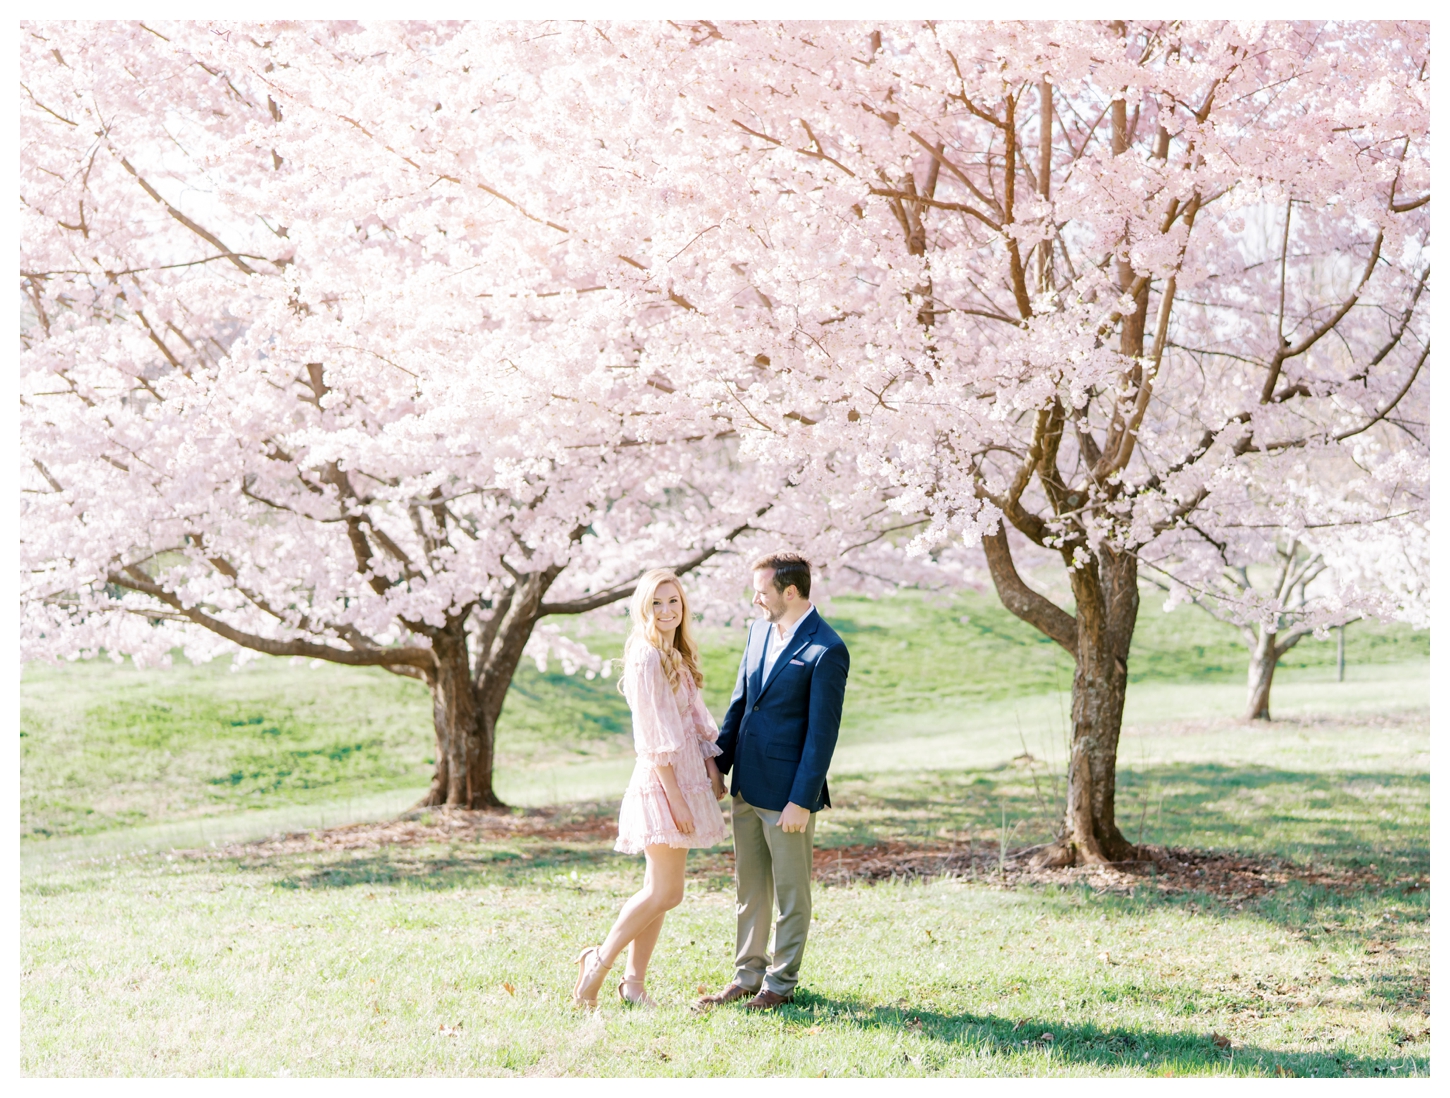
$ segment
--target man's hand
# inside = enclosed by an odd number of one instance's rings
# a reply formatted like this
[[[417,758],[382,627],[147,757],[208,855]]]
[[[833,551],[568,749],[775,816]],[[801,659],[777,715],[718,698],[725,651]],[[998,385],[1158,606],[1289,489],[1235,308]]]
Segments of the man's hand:
[[[806,827],[810,820],[810,812],[797,804],[790,802],[780,814],[779,825],[783,832],[794,833],[803,831]]]
[[[717,801],[726,797],[727,789],[726,784],[713,757],[705,759],[706,770],[711,782],[712,791]]]

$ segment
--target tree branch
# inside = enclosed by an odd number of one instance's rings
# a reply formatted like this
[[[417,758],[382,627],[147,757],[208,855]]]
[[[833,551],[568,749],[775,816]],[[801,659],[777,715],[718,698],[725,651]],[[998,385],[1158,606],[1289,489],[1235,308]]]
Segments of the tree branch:
[[[1407,380],[1391,401],[1364,424],[1356,428],[1334,436],[1334,441],[1339,442],[1367,430],[1376,423],[1384,419],[1398,404],[1409,391],[1428,357],[1431,345],[1428,340],[1421,355]]]
[[[169,606],[192,622],[236,644],[268,655],[310,657],[353,666],[407,666],[426,671],[433,667],[433,654],[430,649],[403,647],[395,649],[346,650],[302,640],[280,641],[262,637],[239,630],[195,607],[185,607],[176,595],[150,580],[140,568],[132,565],[119,572],[108,573],[107,581],[117,586],[148,595]]]
[[[1384,236],[1381,230],[1375,238],[1371,255],[1360,280],[1352,294],[1336,311],[1333,316],[1317,327],[1306,337],[1298,343],[1286,347],[1282,340],[1271,361],[1269,372],[1260,396],[1260,403],[1266,404],[1272,402],[1283,362],[1303,354],[1323,337],[1335,328],[1354,306],[1374,271],[1379,259]]]
[[[641,569],[632,578],[603,591],[572,600],[548,603],[543,603],[540,608],[539,617],[556,614],[581,614],[616,602],[630,595],[638,578],[648,569]],[[693,570],[718,553],[722,548],[743,533],[753,528],[751,522],[746,522],[738,526],[717,543],[672,568],[676,575],[682,576]],[[769,511],[774,504],[767,504],[759,509],[752,518],[759,518]]]
[[[1015,568],[1005,528],[1000,527],[995,534],[983,535],[982,543],[994,585],[1004,606],[1018,618],[1032,625],[1045,635],[1060,645],[1076,659],[1077,651],[1077,626],[1076,619],[1024,583]]]
[[[228,248],[216,237],[168,203],[145,179],[140,176],[124,157],[119,160],[123,168],[136,179],[146,193],[167,210],[171,217],[222,252],[232,263],[245,273],[250,274],[256,273],[239,255]]]

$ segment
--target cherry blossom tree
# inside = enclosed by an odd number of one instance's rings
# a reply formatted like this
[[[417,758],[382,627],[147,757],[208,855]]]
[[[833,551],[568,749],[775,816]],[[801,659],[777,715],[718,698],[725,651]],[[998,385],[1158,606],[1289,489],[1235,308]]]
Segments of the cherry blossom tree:
[[[1337,463],[1362,513],[1396,515],[1401,481],[1422,482],[1428,442],[1428,29],[1422,24],[1158,23],[361,25],[24,27],[22,64],[24,349],[28,651],[157,651],[180,638],[406,668],[430,680],[446,728],[512,667],[483,654],[523,648],[539,615],[617,597],[646,555],[711,568],[731,538],[782,537],[890,583],[907,574],[895,538],[922,555],[980,545],[1003,603],[1075,657],[1068,811],[1048,862],[1130,857],[1114,816],[1116,754],[1142,568],[1202,590],[1229,564],[1267,556],[1274,531],[1320,529],[1339,520],[1315,476]],[[1021,579],[1003,523],[1060,558],[1074,599],[1062,607]],[[470,755],[441,751],[436,799],[481,804]]]
[[[634,157],[673,185],[671,257],[654,274],[691,306],[680,332],[696,347],[749,340],[763,371],[754,387],[719,393],[750,454],[776,453],[825,465],[853,458],[861,474],[891,488],[902,514],[927,516],[915,539],[922,549],[954,536],[982,546],[1002,603],[1074,656],[1069,801],[1059,840],[1040,855],[1049,864],[1133,857],[1114,817],[1116,757],[1143,568],[1200,591],[1241,559],[1265,559],[1276,531],[1329,527],[1339,519],[1314,477],[1330,463],[1342,467],[1360,510],[1387,520],[1400,509],[1399,482],[1422,479],[1428,446],[1428,37],[1425,23],[1251,23],[1150,21],[1089,23],[713,24],[579,28],[569,42],[603,72],[638,67]],[[1055,603],[1021,579],[1002,523],[1058,555],[1073,593],[1070,607]],[[1331,612],[1346,612],[1358,596],[1346,589]]]
[[[437,770],[425,803],[492,808],[494,730],[516,665],[525,654],[599,669],[600,661],[548,622],[613,604],[646,566],[698,570],[716,602],[745,584],[738,558],[719,568],[716,553],[792,541],[833,557],[865,528],[799,504],[788,466],[741,459],[735,429],[674,385],[642,354],[641,335],[682,310],[647,282],[648,254],[604,252],[582,240],[589,213],[549,181],[528,74],[452,26],[27,24],[22,33],[22,528],[24,653],[27,659],[126,654],[155,663],[179,645],[191,659],[262,653],[377,667],[427,682],[433,699]],[[837,512],[878,508],[851,478],[833,498]]]
[[[1399,529],[1377,530],[1371,537],[1342,536],[1352,530],[1347,522],[1339,537],[1322,549],[1291,535],[1280,535],[1270,561],[1227,565],[1209,588],[1193,590],[1149,577],[1170,594],[1169,609],[1182,598],[1240,632],[1248,651],[1246,720],[1271,720],[1270,696],[1275,673],[1282,658],[1308,635],[1325,640],[1329,631],[1372,616],[1385,620],[1402,620],[1416,627],[1428,627],[1428,529],[1416,523],[1392,524]],[[1329,558],[1337,559],[1338,567],[1330,567]]]

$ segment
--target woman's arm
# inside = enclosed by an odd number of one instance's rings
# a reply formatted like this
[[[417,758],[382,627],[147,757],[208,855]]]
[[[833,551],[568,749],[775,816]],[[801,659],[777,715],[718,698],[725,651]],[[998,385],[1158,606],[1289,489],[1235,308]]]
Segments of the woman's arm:
[[[676,779],[673,765],[657,765],[653,768],[664,789],[669,806],[677,828],[683,834],[688,835],[693,833],[694,827],[693,817],[679,789]]]
[[[704,761],[706,770],[711,782],[712,790],[717,800],[724,799],[727,789],[724,779],[713,757],[706,757]]]
[[[650,650],[634,655],[627,661],[624,679],[625,693],[631,709],[636,756],[651,767],[673,766],[680,752],[693,747],[698,742],[692,728],[687,728],[679,713],[674,694],[666,678],[657,652]]]

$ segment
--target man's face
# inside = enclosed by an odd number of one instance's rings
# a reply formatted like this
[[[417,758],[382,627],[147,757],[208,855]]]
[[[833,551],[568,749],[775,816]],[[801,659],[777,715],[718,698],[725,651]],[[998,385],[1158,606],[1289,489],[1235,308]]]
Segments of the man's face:
[[[779,622],[787,609],[787,603],[783,593],[776,590],[774,584],[774,569],[758,569],[753,574],[754,596],[752,600],[753,605],[762,610],[767,620],[772,623]],[[793,587],[788,589],[794,591]]]

